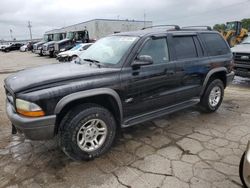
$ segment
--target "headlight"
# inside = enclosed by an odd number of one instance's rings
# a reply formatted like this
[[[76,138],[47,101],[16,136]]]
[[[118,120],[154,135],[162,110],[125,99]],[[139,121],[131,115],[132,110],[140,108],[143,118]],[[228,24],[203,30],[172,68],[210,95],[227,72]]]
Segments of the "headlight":
[[[60,49],[60,53],[61,52],[65,51],[65,49]]]
[[[29,102],[21,99],[16,99],[16,108],[18,113],[25,116],[32,117],[37,117],[44,116],[45,114],[43,110],[37,105],[34,103]]]

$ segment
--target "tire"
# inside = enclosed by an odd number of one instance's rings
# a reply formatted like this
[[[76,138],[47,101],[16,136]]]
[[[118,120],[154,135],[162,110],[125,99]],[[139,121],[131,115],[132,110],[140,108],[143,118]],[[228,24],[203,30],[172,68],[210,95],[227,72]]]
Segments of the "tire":
[[[74,55],[71,57],[70,56],[70,61],[76,60],[75,59],[79,56]]]
[[[244,152],[241,158],[239,168],[239,175],[244,188],[248,188],[245,182],[243,175],[243,169],[245,154],[245,152]]]
[[[219,79],[215,79],[209,82],[208,83],[204,93],[202,97],[201,96],[200,106],[202,109],[204,111],[208,113],[215,112],[220,106],[223,100],[224,94],[224,86],[223,82]],[[214,99],[215,100],[210,100],[210,99]],[[220,96],[219,94],[220,92]],[[216,92],[217,91],[219,92]],[[215,93],[217,94],[214,94]]]
[[[64,153],[70,158],[74,160],[88,160],[93,159],[103,154],[109,150],[112,145],[115,138],[116,132],[116,122],[112,114],[106,109],[98,105],[94,104],[84,104],[76,107],[70,110],[61,122],[59,129],[59,144]],[[99,140],[99,146],[96,146],[97,148],[92,147],[94,143],[93,140]],[[95,134],[98,134],[100,128],[102,129],[103,135],[96,136]],[[92,123],[97,125],[91,128]],[[97,130],[97,133],[93,132]],[[97,139],[93,139],[94,136]],[[93,141],[92,145],[90,142]],[[94,130],[91,129],[94,127]],[[103,126],[102,128],[99,126]],[[89,139],[89,141],[86,140]]]
[[[54,53],[52,52],[50,52],[49,55],[50,58],[53,58],[54,57]]]

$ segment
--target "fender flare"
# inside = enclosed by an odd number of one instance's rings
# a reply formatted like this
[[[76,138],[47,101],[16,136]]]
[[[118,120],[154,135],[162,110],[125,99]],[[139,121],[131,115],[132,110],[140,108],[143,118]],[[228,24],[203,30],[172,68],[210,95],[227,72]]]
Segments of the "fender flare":
[[[214,68],[208,72],[205,78],[203,83],[202,88],[200,95],[201,96],[202,96],[204,92],[208,82],[210,78],[214,73],[221,72],[225,72],[226,75],[228,71],[227,70],[225,67],[217,67],[219,68]]]
[[[99,89],[94,89],[82,91],[70,94],[62,98],[57,104],[54,111],[55,114],[59,114],[64,107],[69,103],[78,99],[81,99],[94,96],[103,95],[103,94],[111,96],[116,102],[119,108],[120,118],[121,122],[123,117],[122,103],[120,98],[116,91],[112,90],[114,89],[106,88],[97,88]]]

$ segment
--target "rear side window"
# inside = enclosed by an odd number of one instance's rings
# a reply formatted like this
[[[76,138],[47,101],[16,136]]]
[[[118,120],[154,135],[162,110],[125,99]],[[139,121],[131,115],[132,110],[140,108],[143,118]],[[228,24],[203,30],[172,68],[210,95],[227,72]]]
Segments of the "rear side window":
[[[198,56],[197,51],[195,46],[194,41],[192,36],[176,36],[172,38],[174,39],[173,40],[176,53],[177,59],[178,59],[194,58]]]
[[[206,48],[207,48],[207,52],[209,56],[214,56],[221,55],[225,54],[230,53],[230,50],[225,41],[219,34],[213,33],[202,33],[201,36],[202,39],[205,44]]]

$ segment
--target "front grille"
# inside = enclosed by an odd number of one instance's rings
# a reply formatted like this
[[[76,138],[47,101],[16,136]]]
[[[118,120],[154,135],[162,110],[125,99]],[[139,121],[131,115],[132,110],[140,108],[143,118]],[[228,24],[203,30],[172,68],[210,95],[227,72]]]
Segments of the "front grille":
[[[43,50],[46,51],[47,51],[47,46],[45,45],[43,45]]]
[[[236,63],[238,62],[244,64],[250,64],[250,54],[246,53],[234,53],[234,59]]]

